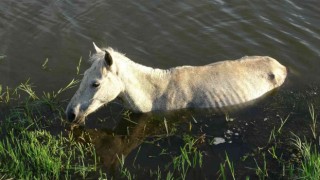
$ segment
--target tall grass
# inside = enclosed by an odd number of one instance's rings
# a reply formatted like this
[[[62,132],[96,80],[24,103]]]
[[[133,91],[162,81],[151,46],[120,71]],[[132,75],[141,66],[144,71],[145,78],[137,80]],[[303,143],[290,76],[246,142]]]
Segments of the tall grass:
[[[0,143],[0,174],[4,174],[10,177],[20,179],[54,179],[65,178],[69,179],[74,174],[78,174],[85,178],[88,172],[97,170],[97,161],[87,162],[86,158],[97,159],[93,146],[89,144],[81,144],[73,140],[71,136],[67,137],[60,135],[56,137],[52,136],[49,132],[44,130],[30,131],[23,131],[18,134],[14,130],[10,130],[5,138]]]
[[[317,134],[316,130],[317,126],[317,113],[316,115],[315,110],[313,104],[311,104],[307,107],[309,107],[309,111],[312,122],[312,124],[310,126],[314,140],[315,139],[317,138]]]
[[[312,144],[307,142],[305,138],[303,142],[298,136],[297,136],[293,134],[294,138],[292,138],[293,145],[298,149],[302,156],[301,164],[300,167],[297,167],[297,177],[299,177],[299,179],[309,179],[311,180],[320,179],[320,154],[318,149],[317,146],[313,146]]]
[[[288,120],[290,116],[290,112],[284,120],[281,116],[280,118],[281,122],[280,126],[277,131],[280,135],[282,130],[282,129],[284,125],[285,125]]]
[[[202,151],[197,150],[196,146],[195,146],[198,139],[194,139],[193,137],[188,136],[184,136],[185,145],[182,147],[180,147],[180,155],[173,158],[173,166],[175,171],[177,171],[182,179],[186,179],[188,171],[191,168],[202,167],[202,160],[203,156],[201,152]]]
[[[97,171],[99,161],[93,145],[89,143],[80,143],[76,141],[71,133],[67,136],[61,133],[53,136],[46,128],[50,126],[55,121],[61,121],[63,112],[56,98],[62,93],[75,85],[77,81],[73,80],[67,85],[56,92],[46,93],[42,96],[37,96],[29,80],[12,90],[7,87],[4,92],[1,86],[0,97],[0,101],[1,105],[9,103],[11,104],[6,113],[0,120],[0,177],[19,179],[71,179],[76,177],[84,179],[88,176],[90,172],[96,172]]]
[[[124,155],[121,154],[120,158],[118,154],[116,154],[118,160],[120,164],[120,174],[122,178],[125,178],[129,180],[135,179],[135,176],[131,174],[129,170],[125,167],[125,159]]]
[[[221,178],[224,180],[228,179],[227,178],[226,169],[227,166],[229,170],[232,178],[234,180],[236,179],[235,175],[235,171],[233,162],[231,162],[227,153],[225,153],[226,157],[225,155],[226,158],[224,163],[220,163],[220,169],[218,173],[219,173],[219,178],[218,176],[219,180]]]

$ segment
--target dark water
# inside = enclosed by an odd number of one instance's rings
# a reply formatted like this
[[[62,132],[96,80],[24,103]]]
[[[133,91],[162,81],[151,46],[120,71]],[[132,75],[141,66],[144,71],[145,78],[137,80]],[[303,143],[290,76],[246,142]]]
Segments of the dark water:
[[[124,53],[130,58],[135,61],[152,67],[167,68],[180,65],[201,65],[227,59],[235,59],[247,55],[267,55],[276,59],[289,68],[289,76],[283,88],[284,92],[299,89],[303,90],[311,83],[320,84],[320,8],[319,1],[302,1],[296,0],[276,1],[238,1],[228,2],[223,0],[213,1],[109,1],[98,0],[93,2],[82,0],[77,1],[63,0],[48,1],[42,0],[14,1],[8,0],[0,0],[0,85],[14,87],[30,78],[37,91],[51,91],[59,89],[76,76],[76,67],[81,56],[85,60],[93,49],[92,42],[96,42],[99,46],[110,46]],[[112,119],[114,115],[112,111],[106,111],[102,116]],[[83,61],[81,71],[82,72],[89,67],[90,63]],[[65,93],[65,97],[71,97],[76,89]],[[42,70],[42,64],[48,59],[47,70]],[[240,153],[237,149],[242,146],[236,144],[230,149]],[[218,132],[225,130],[223,122]],[[257,115],[253,110],[248,114]],[[228,147],[221,148],[221,153]],[[210,153],[216,151],[211,149]],[[209,131],[214,132],[214,128]]]
[[[15,86],[29,77],[42,90],[50,90],[61,87],[68,81],[73,78],[76,71],[76,66],[80,57],[87,58],[89,53],[93,49],[92,45],[93,41],[102,46],[110,46],[124,53],[133,60],[149,66],[164,68],[185,64],[200,65],[226,59],[233,59],[248,55],[268,55],[277,59],[291,70],[288,82],[295,82],[294,87],[301,86],[300,82],[320,82],[319,70],[320,64],[320,8],[318,1],[238,1],[230,3],[223,1],[192,1],[188,2],[160,1],[148,2],[140,1],[97,1],[93,2],[83,1],[17,1],[1,0],[0,5],[0,55],[7,56],[1,60],[0,73],[0,81],[2,85]],[[48,58],[49,73],[44,73],[41,69],[41,65]],[[83,68],[86,69],[90,64],[85,62]]]

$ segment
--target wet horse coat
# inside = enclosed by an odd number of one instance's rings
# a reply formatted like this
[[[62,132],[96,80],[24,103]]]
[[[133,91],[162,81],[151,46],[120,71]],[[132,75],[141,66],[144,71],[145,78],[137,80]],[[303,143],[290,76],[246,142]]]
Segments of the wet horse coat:
[[[235,105],[247,102],[258,98],[270,91],[282,85],[286,77],[287,73],[286,68],[274,59],[266,56],[249,56],[236,60],[223,61],[202,66],[185,66],[177,67],[165,70],[148,67],[138,64],[132,61],[124,55],[110,48],[102,50],[95,46],[97,53],[91,57],[92,65],[86,72],[78,90],[71,100],[67,108],[67,118],[71,121],[81,122],[89,114],[93,112],[103,105],[118,97],[122,100],[125,106],[135,112],[146,112],[158,110],[163,111],[187,108],[218,108]]]

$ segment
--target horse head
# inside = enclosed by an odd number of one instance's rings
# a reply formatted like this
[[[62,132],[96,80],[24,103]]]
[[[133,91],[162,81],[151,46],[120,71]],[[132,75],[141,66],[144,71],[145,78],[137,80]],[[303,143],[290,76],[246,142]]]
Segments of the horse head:
[[[90,60],[92,63],[91,67],[85,71],[84,76],[80,84],[79,88],[74,95],[68,105],[66,111],[67,119],[71,122],[81,123],[84,122],[85,117],[96,110],[103,105],[115,99],[123,90],[123,85],[121,79],[117,75],[117,67],[112,56],[113,51],[111,48],[103,50],[99,48],[93,43],[96,53],[91,56]]]

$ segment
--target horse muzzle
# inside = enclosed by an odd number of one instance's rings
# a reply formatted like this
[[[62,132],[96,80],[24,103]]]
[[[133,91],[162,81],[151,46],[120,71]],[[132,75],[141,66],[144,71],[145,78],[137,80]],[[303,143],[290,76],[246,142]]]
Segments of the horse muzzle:
[[[74,106],[68,105],[67,109],[66,110],[66,119],[70,122],[77,123],[81,123],[85,118],[81,110],[81,106],[80,105]]]

